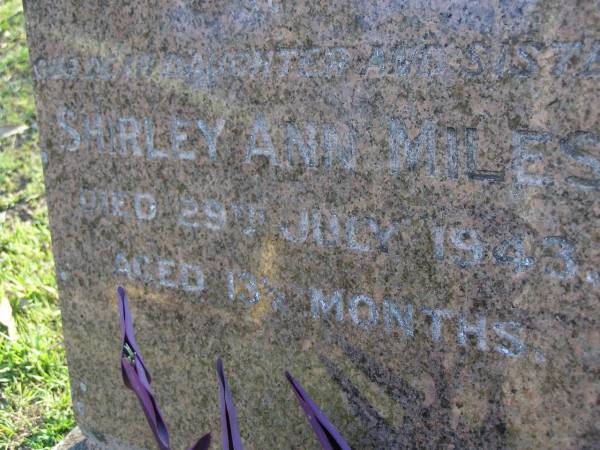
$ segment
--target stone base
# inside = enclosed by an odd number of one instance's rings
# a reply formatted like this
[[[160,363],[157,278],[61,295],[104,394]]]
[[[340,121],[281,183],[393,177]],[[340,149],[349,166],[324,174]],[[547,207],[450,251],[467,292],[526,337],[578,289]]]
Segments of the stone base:
[[[62,442],[56,446],[51,450],[148,450],[138,447],[133,447],[125,445],[114,439],[109,439],[105,442],[101,442],[94,438],[84,433],[79,427],[75,427],[65,438]]]
[[[63,441],[53,448],[53,450],[89,450],[91,447],[87,445],[87,439],[78,427],[76,427],[67,435]]]

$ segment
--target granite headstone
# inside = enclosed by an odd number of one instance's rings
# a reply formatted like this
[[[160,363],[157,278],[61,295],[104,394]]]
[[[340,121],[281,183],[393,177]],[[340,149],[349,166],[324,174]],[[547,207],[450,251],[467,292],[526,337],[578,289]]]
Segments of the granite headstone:
[[[317,444],[282,373],[287,369],[298,379],[355,448],[445,447],[450,448],[591,448],[600,442],[600,201],[600,9],[596,1],[553,0],[459,1],[378,0],[374,1],[25,0],[25,6],[51,227],[75,413],[82,432],[97,444],[112,448],[153,448],[152,437],[135,396],[122,386],[116,286],[128,289],[138,340],[154,379],[153,385],[178,449],[209,430],[219,436],[219,416],[215,359],[222,356],[237,407],[242,437],[248,448],[316,448]]]

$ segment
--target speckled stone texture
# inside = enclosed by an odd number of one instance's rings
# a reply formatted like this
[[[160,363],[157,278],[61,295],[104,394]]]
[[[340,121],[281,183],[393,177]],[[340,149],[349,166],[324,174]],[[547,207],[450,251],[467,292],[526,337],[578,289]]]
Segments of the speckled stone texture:
[[[144,450],[141,447],[128,445],[111,437],[104,436],[102,440],[98,440],[92,433],[82,431],[79,427],[75,427],[63,440],[63,441],[54,447],[53,450],[110,450],[114,449],[125,450]]]
[[[64,440],[53,448],[53,450],[88,450],[87,440],[85,436],[77,426],[66,436]]]
[[[121,283],[128,291],[138,339],[172,436],[173,448],[183,448],[210,429],[218,443],[219,416],[215,359],[221,355],[237,406],[243,441],[248,448],[318,448],[282,372],[287,369],[298,379],[355,448],[592,448],[600,442],[599,220],[600,158],[600,13],[597,1],[361,1],[29,0],[25,2],[54,249],[75,413],[84,434],[105,446],[155,448],[137,399],[122,384],[116,287]]]

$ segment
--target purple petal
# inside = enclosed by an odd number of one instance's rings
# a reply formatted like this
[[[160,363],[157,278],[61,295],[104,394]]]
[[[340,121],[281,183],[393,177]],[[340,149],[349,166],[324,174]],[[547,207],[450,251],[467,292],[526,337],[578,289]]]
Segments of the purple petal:
[[[342,436],[332,424],[322,411],[318,407],[297,381],[292,377],[290,373],[286,371],[285,375],[292,386],[297,397],[299,403],[306,415],[308,420],[320,443],[325,450],[350,450],[350,447]]]
[[[127,296],[124,287],[119,286],[117,290],[119,301],[119,305],[120,321],[122,333],[122,349],[124,349],[127,344],[135,354],[136,366],[138,361],[142,367],[141,376],[145,384],[150,385],[151,381],[151,377],[144,363],[136,341],[133,325],[133,319],[129,308]],[[123,373],[123,378],[127,386],[130,387],[125,380],[125,377]]]
[[[144,363],[135,338],[133,320],[124,288],[118,287],[120,320],[122,333],[121,358],[121,368],[124,384],[133,391],[137,396],[160,450],[170,450],[168,429],[154,396],[150,385],[151,381],[150,375]],[[189,450],[208,450],[211,438],[210,432],[197,441]]]
[[[189,448],[188,450],[208,450],[210,446],[211,439],[211,435],[212,434],[208,433],[202,437],[197,441],[195,445]]]
[[[219,392],[221,411],[221,425],[223,444],[224,450],[243,450],[237,419],[237,415],[230,390],[226,380],[221,359],[217,358],[216,368],[219,384]]]
[[[150,427],[161,450],[169,450],[169,435],[168,430],[153,394],[149,387],[145,381],[144,376],[140,377],[140,373],[134,365],[124,356],[121,360],[122,372],[127,385],[134,391],[139,400]]]

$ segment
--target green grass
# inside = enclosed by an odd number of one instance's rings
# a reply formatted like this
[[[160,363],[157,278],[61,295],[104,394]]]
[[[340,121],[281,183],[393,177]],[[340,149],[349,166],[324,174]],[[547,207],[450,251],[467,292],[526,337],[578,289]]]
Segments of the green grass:
[[[25,134],[0,140],[0,299],[9,299],[17,325],[17,339],[9,340],[6,329],[0,325],[0,449],[39,449],[52,447],[73,427],[74,422],[71,410],[68,377],[61,333],[61,327],[49,232],[41,163],[37,146],[37,136],[30,70],[25,36],[23,11],[19,0],[0,0],[0,126],[25,124],[31,127]]]

